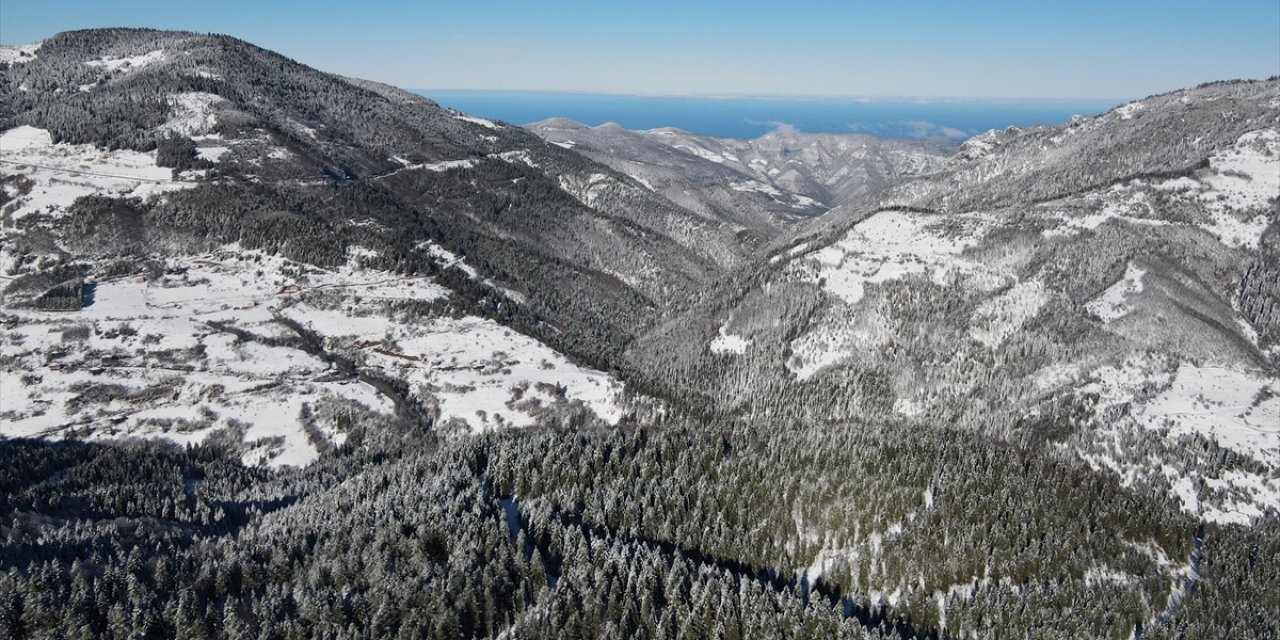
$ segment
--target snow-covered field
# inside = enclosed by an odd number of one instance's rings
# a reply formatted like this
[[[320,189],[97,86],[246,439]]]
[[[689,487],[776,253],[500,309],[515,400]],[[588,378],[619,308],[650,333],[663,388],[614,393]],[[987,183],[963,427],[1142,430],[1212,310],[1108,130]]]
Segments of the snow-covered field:
[[[282,319],[292,320],[323,337],[326,351],[356,360],[359,367],[409,382],[415,398],[438,407],[440,421],[453,421],[472,430],[529,425],[550,406],[578,401],[610,423],[619,420],[621,385],[605,374],[575,365],[543,344],[484,319],[440,317],[421,319],[397,313],[395,303],[439,300],[449,293],[430,279],[359,270],[353,264],[336,270],[323,270],[232,246],[216,253],[169,262],[166,275],[158,278],[128,277],[98,283],[93,304],[73,313],[3,309],[7,324],[0,368],[0,435],[11,437],[86,438],[155,437],[181,443],[198,442],[218,431],[232,432],[246,444],[242,458],[247,464],[300,465],[313,461],[323,447],[343,442],[341,410],[390,414],[395,404],[371,385],[338,373],[324,356],[309,352]]]
[[[672,147],[698,157],[720,164],[725,164],[732,161],[723,155],[707,149],[701,146],[689,144],[677,144]]]
[[[1129,120],[1133,118],[1135,114],[1146,108],[1146,105],[1141,102],[1133,102],[1114,108],[1114,113],[1118,116],[1120,120]]]
[[[459,120],[479,125],[486,128],[493,129],[497,129],[501,126],[490,120],[473,116],[458,114],[453,117]]]
[[[916,274],[927,275],[936,281],[946,281],[954,271],[965,273],[984,271],[984,265],[963,258],[961,254],[965,249],[978,243],[993,221],[979,213],[943,217],[934,215],[895,211],[876,213],[858,224],[840,241],[810,253],[803,258],[818,262],[819,268],[810,278],[822,284],[824,289],[850,304],[855,304],[863,298],[867,285],[892,281]]]
[[[37,42],[31,44],[15,46],[7,45],[0,46],[0,63],[11,64],[21,64],[34,60],[42,43]]]
[[[1197,433],[1209,436],[1221,446],[1268,464],[1280,463],[1280,380],[1257,373],[1222,367],[1199,367],[1189,364],[1182,364],[1168,388],[1142,406],[1137,418],[1146,428],[1167,430],[1170,435]]]
[[[1132,309],[1129,298],[1142,292],[1144,287],[1142,280],[1147,271],[1129,262],[1122,278],[1085,306],[1106,323],[1115,320],[1129,313]]]
[[[609,189],[615,186],[622,186],[610,176],[598,173],[593,173],[585,176],[565,174],[558,177],[561,189],[588,207],[594,206],[597,200]]]
[[[1153,475],[1165,478],[1184,511],[1207,520],[1226,523],[1245,523],[1264,514],[1265,509],[1280,509],[1280,380],[1261,371],[1222,367],[1203,367],[1183,362],[1173,370],[1168,360],[1135,357],[1117,366],[1103,366],[1088,374],[1080,392],[1098,395],[1101,410],[1125,409],[1120,422],[1097,434],[1106,445],[1081,455],[1091,466],[1113,470],[1128,484],[1146,480]],[[1208,471],[1132,451],[1126,443],[1145,433],[1164,440],[1174,449],[1181,448],[1181,438],[1188,436],[1202,437],[1255,463]],[[1127,431],[1131,438],[1117,437]]]
[[[6,176],[21,176],[31,181],[31,188],[23,195],[10,185],[10,195],[17,196],[16,203],[10,204],[9,214],[15,220],[37,212],[59,214],[79,197],[97,194],[142,198],[165,191],[190,187],[193,182],[173,179],[172,170],[155,165],[155,152],[144,153],[127,150],[104,151],[90,145],[54,144],[48,131],[25,125],[0,133],[0,170]]]
[[[342,443],[353,420],[396,412],[395,398],[335,367],[333,356],[354,362],[359,370],[407,382],[413,401],[436,410],[439,422],[463,431],[527,425],[576,407],[615,423],[622,415],[622,385],[606,374],[575,365],[542,343],[482,318],[404,311],[404,306],[445,300],[449,292],[433,280],[362,269],[359,261],[375,252],[352,246],[347,266],[326,270],[231,245],[211,254],[183,257],[151,256],[159,270],[138,269],[137,275],[101,279],[93,284],[92,303],[76,311],[40,311],[0,301],[0,437],[109,439],[143,437],[188,444],[214,437],[237,445],[246,464],[307,465],[328,447]],[[53,144],[49,132],[24,125],[0,134],[0,173],[9,179],[3,233],[13,234],[15,222],[38,212],[63,218],[77,198],[93,194],[145,198],[168,190],[193,186],[196,174],[174,181],[171,169],[155,166],[155,152],[105,151],[86,145]],[[205,94],[177,94],[170,99],[176,115],[164,127],[189,135],[210,129],[218,97]],[[430,242],[421,248],[442,265],[479,277],[463,259]],[[18,264],[11,245],[0,241],[0,266],[4,285]],[[406,167],[435,171],[471,166],[471,159]],[[197,152],[217,162],[230,148],[206,145]],[[292,321],[325,343],[319,348],[289,325]],[[522,295],[485,282],[511,299],[521,301]],[[148,63],[153,57],[127,61],[131,65]],[[201,142],[218,142],[217,136],[204,135]],[[104,61],[123,70],[125,61]]]
[[[209,134],[217,125],[215,111],[218,106],[227,102],[219,96],[203,92],[185,92],[169,96],[168,102],[173,111],[172,117],[160,127],[161,131],[190,136]]]
[[[1280,196],[1280,129],[1271,128],[1247,133],[1239,139],[1233,148],[1210,157],[1210,167],[1213,172],[1204,182],[1203,188],[1191,191],[1204,204],[1211,217],[1211,222],[1205,227],[1227,245],[1251,249],[1256,248],[1263,231],[1269,223],[1267,208],[1269,202]]]
[[[751,340],[727,332],[729,322],[727,322],[719,328],[717,337],[713,339],[709,346],[710,350],[714,353],[741,355],[745,354]]]
[[[789,192],[785,193],[770,185],[756,180],[732,181],[729,186],[733,190],[741,192],[753,192],[762,194],[785,206],[802,209],[821,207],[820,203],[806,196]]]
[[[965,257],[964,250],[978,244],[995,222],[991,217],[981,214],[945,216],[898,211],[879,212],[857,224],[839,242],[799,255],[800,248],[788,253],[787,274],[794,280],[814,283],[852,309],[862,302],[870,286],[921,276],[942,285],[957,277],[977,291],[987,292],[1013,280],[1012,275],[999,268]],[[839,320],[838,314],[791,342],[794,357],[786,365],[801,380],[808,379],[824,367],[835,364],[861,351],[881,344],[887,335],[883,321],[864,314]],[[1021,326],[1044,302],[1037,300],[1017,301],[1010,298],[992,303],[978,323],[974,339],[998,341],[1008,323]],[[1010,295],[1033,292],[1025,288],[1015,288]]]
[[[851,315],[827,318],[791,343],[792,357],[785,365],[799,380],[808,380],[825,368],[854,357],[859,353],[872,351],[885,343],[892,335],[883,317],[873,310],[861,309]]]
[[[533,425],[542,408],[560,402],[580,401],[607,422],[616,423],[621,416],[620,401],[621,385],[606,374],[577,366],[547,346],[489,320],[472,316],[460,318],[437,318],[424,322],[403,321],[392,316],[350,317],[341,311],[327,311],[300,304],[283,313],[325,336],[331,348],[354,355],[364,369],[376,369],[409,383],[416,395],[436,401],[441,423],[458,420],[472,430]]]
[[[333,375],[328,362],[284,343],[291,333],[275,321],[274,313],[306,288],[356,287],[370,295],[403,295],[416,289],[404,283],[368,282],[372,278],[348,272],[306,273],[280,259],[230,248],[226,251],[168,263],[167,273],[159,278],[129,277],[98,282],[92,304],[79,311],[61,312],[3,309],[9,326],[3,346],[4,365],[0,370],[4,418],[1,436],[18,437],[79,438],[160,437],[180,443],[199,442],[218,429],[241,430],[240,436],[249,446],[243,455],[246,463],[305,464],[319,454],[299,422],[302,407],[324,401],[355,403],[375,411],[389,412],[391,405],[370,388]],[[344,435],[320,425],[328,441],[340,444]],[[228,327],[247,332],[252,340],[229,332]]]
[[[1109,221],[1117,220],[1132,224],[1155,225],[1188,224],[1202,229],[1219,239],[1224,245],[1249,250],[1256,249],[1263,232],[1269,223],[1268,207],[1271,200],[1280,196],[1280,129],[1270,128],[1246,133],[1230,148],[1209,157],[1209,169],[1196,172],[1191,176],[1158,181],[1136,181],[1108,188],[1090,196],[1098,211],[1086,215],[1061,213],[1051,217],[1053,226],[1044,233],[1049,237],[1069,236],[1092,230]],[[1204,218],[1188,223],[1177,223],[1162,219],[1153,207],[1150,191],[1160,193],[1162,197],[1191,203],[1204,213]]]
[[[410,163],[402,158],[396,157],[393,159],[401,163],[403,167],[383,177],[387,177],[398,174],[405,171],[415,171],[422,170],[440,173],[453,169],[467,169],[475,166],[477,160],[473,159],[448,160],[429,163]]]
[[[102,68],[112,72],[116,72],[133,70],[169,59],[163,50],[156,50],[138,56],[126,57],[105,57],[85,62],[89,66]]]

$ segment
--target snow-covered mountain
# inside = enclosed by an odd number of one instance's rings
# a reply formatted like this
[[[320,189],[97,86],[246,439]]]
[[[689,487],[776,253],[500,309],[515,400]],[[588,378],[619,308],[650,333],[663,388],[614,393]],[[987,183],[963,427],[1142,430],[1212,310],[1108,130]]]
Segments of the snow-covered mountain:
[[[454,111],[393,87],[323,73],[227,36],[117,29],[62,33],[36,45],[0,49],[0,486],[0,637],[484,637],[1111,638],[1276,637],[1280,534],[1280,80],[1218,83],[1146,99],[1057,127],[988,132],[955,149],[865,137],[776,133],[748,141],[548,120],[528,130]]]
[[[880,138],[857,134],[805,134],[782,129],[753,140],[708,137],[670,128],[631,132],[611,123],[592,128],[565,119],[553,119],[529,125],[529,129],[548,141],[579,152],[633,178],[678,205],[712,219],[728,219],[773,237],[792,231],[835,207],[863,205],[878,191],[904,179],[939,170],[953,150],[932,143]]]
[[[623,385],[599,368],[656,305],[711,278],[748,254],[733,232],[691,215],[609,170],[515,128],[451,111],[398,89],[326,75],[229,37],[139,30],[71,32],[12,52],[0,77],[0,165],[5,341],[0,376],[4,436],[97,439],[157,437],[185,444],[227,438],[247,461],[299,465],[344,442],[366,414],[431,420],[442,434],[527,424],[560,413],[614,424],[624,411]]]
[[[871,415],[972,429],[1073,452],[1091,465],[1177,496],[1186,511],[1210,520],[1246,522],[1280,506],[1280,350],[1273,311],[1280,302],[1276,247],[1280,245],[1280,81],[1217,84],[1155,97],[1059,127],[994,132],[968,141],[941,172],[894,185],[832,233],[798,238],[748,276],[724,286],[698,310],[675,318],[640,340],[631,352],[635,366],[733,416],[786,415],[839,422]]]
[[[648,191],[631,179],[514,127],[447,110],[424,98],[386,86],[326,74],[229,37],[140,30],[97,30],[61,34],[25,51],[29,54],[7,68],[0,86],[4,102],[3,129],[26,126],[48,131],[53,143],[152,153],[186,188],[153,206],[144,226],[191,244],[241,242],[247,248],[283,249],[289,257],[315,263],[342,264],[351,244],[378,251],[380,266],[400,270],[440,263],[421,247],[429,240],[468,258],[484,276],[525,297],[528,312],[550,320],[558,328],[545,330],[552,339],[584,343],[578,354],[617,351],[652,308],[701,285],[753,255],[735,225],[695,215]]]

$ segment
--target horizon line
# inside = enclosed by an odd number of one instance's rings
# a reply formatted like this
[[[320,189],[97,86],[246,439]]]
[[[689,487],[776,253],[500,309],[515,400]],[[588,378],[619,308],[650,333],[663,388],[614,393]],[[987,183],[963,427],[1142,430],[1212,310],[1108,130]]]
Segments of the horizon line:
[[[1114,97],[1064,97],[996,96],[920,95],[832,94],[808,94],[733,92],[666,92],[554,89],[461,88],[439,87],[400,87],[407,91],[418,93],[435,92],[447,92],[539,94],[649,98],[678,98],[720,100],[751,99],[774,100],[846,100],[865,103],[888,102],[917,102],[924,105],[933,102],[969,102],[994,101],[1057,103],[1080,102],[1093,102],[1120,105],[1144,98]]]

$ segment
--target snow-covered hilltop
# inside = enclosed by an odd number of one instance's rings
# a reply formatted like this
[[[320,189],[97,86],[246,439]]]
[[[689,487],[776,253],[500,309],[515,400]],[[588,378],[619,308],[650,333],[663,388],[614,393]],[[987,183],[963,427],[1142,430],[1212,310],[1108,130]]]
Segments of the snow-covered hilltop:
[[[680,245],[719,233],[686,224],[674,240],[650,224],[642,240],[631,225],[601,212],[620,210],[614,201],[584,205],[556,185],[563,176],[610,173],[517,129],[440,108],[428,100],[385,86],[329,76],[227,37],[140,30],[103,30],[61,34],[37,45],[2,49],[0,81],[14,108],[0,124],[0,318],[7,330],[0,351],[0,436],[102,441],[151,437],[183,444],[220,441],[249,465],[304,465],[362,430],[397,420],[427,421],[439,435],[556,423],[615,424],[627,410],[621,381],[583,363],[620,336],[651,302],[643,293],[670,296],[709,274],[711,262]],[[678,223],[679,209],[639,192],[628,203]],[[588,309],[607,309],[610,319],[581,332]],[[323,86],[324,108],[298,102]],[[715,257],[741,259],[725,244]],[[365,117],[350,118],[357,103]]]

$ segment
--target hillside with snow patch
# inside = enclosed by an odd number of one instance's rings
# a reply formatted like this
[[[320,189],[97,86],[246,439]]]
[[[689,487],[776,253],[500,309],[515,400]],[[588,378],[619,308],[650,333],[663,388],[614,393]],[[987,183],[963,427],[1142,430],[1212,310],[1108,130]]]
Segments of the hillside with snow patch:
[[[687,315],[646,335],[630,352],[634,360],[664,379],[699,379],[707,401],[732,415],[779,415],[835,421],[880,417],[977,430],[1031,445],[1055,447],[1132,485],[1154,486],[1179,500],[1186,512],[1217,522],[1249,522],[1277,508],[1280,462],[1280,348],[1265,310],[1280,301],[1280,291],[1256,278],[1274,271],[1274,245],[1280,238],[1280,113],[1262,99],[1274,81],[1238,86],[1209,86],[1055,128],[990,134],[970,142],[938,175],[903,182],[882,194],[877,208],[843,213],[851,222],[785,243],[748,282],[723,288],[706,320]],[[1228,100],[1238,108],[1229,124],[1195,142],[1205,155],[1182,170],[1126,174],[1072,192],[1074,174],[1036,188],[1062,194],[1042,200],[1006,190],[1018,177],[1067,160],[1033,143],[1076,136],[1145,141],[1125,159],[1183,154],[1182,142],[1155,136],[1170,109],[1192,120],[1218,115]],[[703,345],[695,352],[673,352],[684,339]]]

